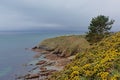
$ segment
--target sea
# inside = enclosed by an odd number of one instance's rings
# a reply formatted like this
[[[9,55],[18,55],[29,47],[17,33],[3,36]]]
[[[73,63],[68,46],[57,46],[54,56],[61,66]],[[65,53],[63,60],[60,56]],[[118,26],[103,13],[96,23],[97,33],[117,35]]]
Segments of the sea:
[[[21,76],[24,74],[25,74],[29,71],[31,67],[25,66],[29,63],[35,59],[33,57],[35,54],[36,53],[30,50],[28,50],[38,44],[45,39],[55,37],[57,36],[68,35],[84,34],[83,33],[82,31],[28,31],[30,32],[22,31],[7,31],[9,32],[5,31],[1,31],[3,32],[0,32],[0,80],[16,80],[16,77]]]

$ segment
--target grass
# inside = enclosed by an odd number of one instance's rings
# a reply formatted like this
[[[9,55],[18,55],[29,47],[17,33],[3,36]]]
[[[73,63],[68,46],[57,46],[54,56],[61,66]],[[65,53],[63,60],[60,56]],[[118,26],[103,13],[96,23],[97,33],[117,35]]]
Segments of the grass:
[[[114,34],[113,35],[108,37],[104,39],[98,43],[94,45],[89,49],[82,52],[79,52],[70,64],[69,64],[64,68],[65,69],[52,75],[49,79],[50,80],[120,80],[120,32],[118,32]],[[79,42],[79,41],[80,40],[76,41]]]
[[[88,42],[86,40],[83,35],[72,35],[70,36],[62,36],[53,38],[47,39],[41,42],[38,46],[39,47],[41,45],[43,45],[50,48],[51,49],[52,49],[57,52],[57,53],[66,57],[69,56],[76,54],[77,52],[81,52],[85,50],[87,50],[85,49],[90,47],[90,46]]]

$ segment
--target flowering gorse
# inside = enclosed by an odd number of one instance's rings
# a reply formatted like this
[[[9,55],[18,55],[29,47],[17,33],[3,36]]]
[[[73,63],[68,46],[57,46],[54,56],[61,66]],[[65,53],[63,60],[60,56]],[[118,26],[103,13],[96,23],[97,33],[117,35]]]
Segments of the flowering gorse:
[[[86,51],[82,53],[78,53],[76,56],[76,57],[71,63],[67,65],[63,71],[57,73],[60,74],[55,76],[57,77],[51,77],[51,80],[53,79],[54,80],[65,80],[66,77],[67,79],[68,80],[120,80],[120,32],[114,34],[113,35],[108,37],[104,39],[100,42],[94,45],[88,50],[86,50]]]

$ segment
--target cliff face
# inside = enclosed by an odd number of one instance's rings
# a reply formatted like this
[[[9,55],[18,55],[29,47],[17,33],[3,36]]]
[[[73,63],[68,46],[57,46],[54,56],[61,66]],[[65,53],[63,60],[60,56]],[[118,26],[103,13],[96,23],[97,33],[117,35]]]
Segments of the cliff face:
[[[66,66],[64,70],[56,73],[49,78],[49,80],[120,80],[120,32],[116,33],[109,37],[102,40],[102,41],[97,44],[92,46],[90,49],[83,52],[81,52],[77,54],[75,59],[73,59],[73,61],[69,64]]]
[[[34,48],[35,49],[39,49],[43,51],[47,51],[49,53],[56,54],[57,56],[64,57],[68,57],[75,54],[79,52],[81,52],[85,50],[90,47],[88,42],[85,40],[83,36],[77,35],[74,35],[70,36],[62,36],[54,38],[47,39],[43,41]]]

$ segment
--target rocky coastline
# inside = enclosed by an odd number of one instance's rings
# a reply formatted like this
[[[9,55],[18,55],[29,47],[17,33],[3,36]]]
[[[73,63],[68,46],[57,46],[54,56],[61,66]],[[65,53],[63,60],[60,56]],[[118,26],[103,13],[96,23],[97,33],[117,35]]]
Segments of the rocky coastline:
[[[52,52],[54,51],[44,46],[40,46],[39,48],[35,46],[35,48],[34,46],[31,50],[37,53],[35,54],[34,58],[41,58],[42,56],[42,60],[38,60],[34,65],[35,67],[31,69],[28,73],[29,74],[25,74],[27,75],[17,77],[17,80],[47,80],[47,78],[55,72],[62,70],[66,64],[67,65],[70,61],[71,63],[72,58],[68,57],[63,57],[58,55]],[[34,64],[30,64],[28,65],[32,65]]]
[[[52,75],[54,73],[58,71],[63,70],[63,69],[66,65],[72,61],[75,56],[76,53],[81,52],[85,50],[90,47],[89,43],[86,40],[83,35],[71,35],[69,36],[63,36],[52,38],[46,39],[41,42],[37,45],[31,49],[29,50],[36,52],[36,55],[35,53],[34,58],[35,58],[39,59],[33,64],[28,64],[30,65],[34,65],[35,67],[30,70],[27,74],[23,76],[17,77],[17,80],[48,80],[48,77]]]

